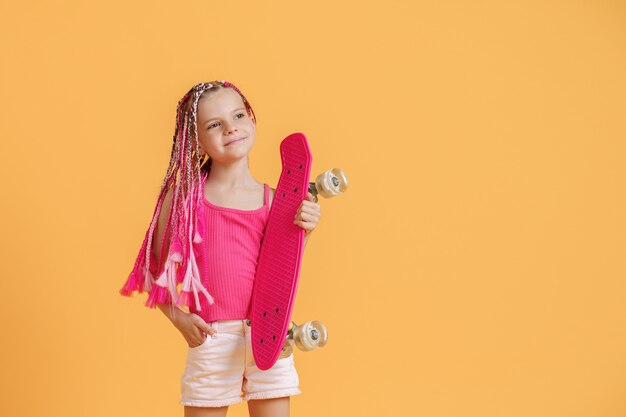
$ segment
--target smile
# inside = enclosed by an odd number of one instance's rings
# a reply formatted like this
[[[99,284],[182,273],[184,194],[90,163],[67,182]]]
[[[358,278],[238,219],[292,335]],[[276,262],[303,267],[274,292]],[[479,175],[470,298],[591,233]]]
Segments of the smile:
[[[232,144],[238,143],[246,139],[245,136],[244,138],[238,139],[237,139],[226,144],[225,146],[230,146]]]

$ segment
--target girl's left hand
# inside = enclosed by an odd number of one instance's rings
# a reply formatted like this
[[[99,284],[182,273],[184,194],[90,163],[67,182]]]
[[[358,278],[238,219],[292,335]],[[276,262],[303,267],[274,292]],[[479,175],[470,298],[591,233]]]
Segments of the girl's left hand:
[[[307,194],[307,199],[302,202],[295,217],[294,223],[306,230],[305,236],[314,230],[318,223],[321,217],[321,209],[320,205],[314,202],[314,197],[309,191]]]

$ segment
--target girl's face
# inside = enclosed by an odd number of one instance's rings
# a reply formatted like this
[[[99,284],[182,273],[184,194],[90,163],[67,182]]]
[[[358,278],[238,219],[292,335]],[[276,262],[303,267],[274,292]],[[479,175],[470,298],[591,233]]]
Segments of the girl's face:
[[[230,163],[245,157],[251,149],[254,142],[256,129],[254,121],[247,112],[242,99],[237,92],[229,88],[225,88],[213,92],[199,100],[197,118],[198,126],[198,137],[200,148],[209,155],[214,163]]]

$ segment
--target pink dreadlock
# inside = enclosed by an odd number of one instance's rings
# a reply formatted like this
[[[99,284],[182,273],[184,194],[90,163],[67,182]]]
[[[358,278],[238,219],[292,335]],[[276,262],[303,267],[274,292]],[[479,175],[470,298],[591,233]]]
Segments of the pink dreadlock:
[[[202,96],[221,88],[230,88],[236,91],[241,97],[249,114],[256,120],[253,110],[246,98],[234,84],[222,80],[196,84],[190,89],[178,103],[175,130],[170,162],[165,178],[163,182],[152,218],[133,268],[125,284],[119,291],[121,295],[132,297],[132,292],[150,292],[145,306],[155,308],[157,304],[168,304],[173,308],[172,299],[178,306],[190,306],[192,292],[194,297],[196,309],[201,310],[199,292],[205,295],[209,303],[213,304],[214,300],[201,283],[195,255],[202,246],[193,246],[203,242],[199,232],[204,225],[203,205],[204,193],[204,184],[210,170],[211,160],[209,156],[203,165],[198,138],[197,119],[198,102]],[[167,258],[163,265],[163,250],[157,265],[152,246],[153,235],[166,194],[173,186],[173,199],[163,238],[161,248],[164,247],[168,229],[171,229]],[[176,286],[182,282],[182,289],[179,295]]]

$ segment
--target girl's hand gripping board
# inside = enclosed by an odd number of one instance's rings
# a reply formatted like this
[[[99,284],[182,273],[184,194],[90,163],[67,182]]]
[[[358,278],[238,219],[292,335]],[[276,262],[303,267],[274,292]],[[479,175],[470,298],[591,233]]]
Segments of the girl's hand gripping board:
[[[251,324],[252,349],[255,362],[259,369],[266,370],[274,365],[281,353],[289,327],[294,302],[296,294],[304,243],[305,230],[293,222],[298,208],[307,196],[312,157],[305,135],[301,133],[293,133],[282,141],[280,147],[282,170],[271,207],[258,259],[252,298]]]

